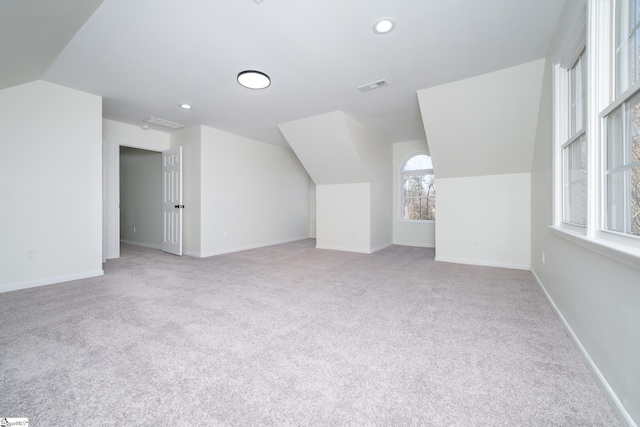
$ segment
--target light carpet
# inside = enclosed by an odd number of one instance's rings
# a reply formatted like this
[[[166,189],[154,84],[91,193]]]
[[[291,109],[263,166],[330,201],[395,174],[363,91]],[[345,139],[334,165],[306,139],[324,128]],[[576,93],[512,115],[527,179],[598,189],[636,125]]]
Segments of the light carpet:
[[[393,246],[371,255],[315,249],[312,239],[203,259],[173,256],[153,250],[123,245],[120,259],[107,261],[102,277],[0,294],[0,417],[28,417],[31,426],[273,426],[613,426],[620,425],[592,374],[549,305],[530,272],[434,262],[433,249]]]

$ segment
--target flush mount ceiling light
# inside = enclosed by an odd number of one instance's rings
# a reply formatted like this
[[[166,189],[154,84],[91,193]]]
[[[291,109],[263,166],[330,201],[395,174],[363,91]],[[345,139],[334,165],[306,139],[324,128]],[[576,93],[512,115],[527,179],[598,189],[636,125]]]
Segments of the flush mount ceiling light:
[[[394,20],[388,17],[386,18],[382,18],[376,21],[373,26],[373,31],[377,34],[385,34],[390,32],[394,29],[396,24]]]
[[[237,77],[238,83],[245,87],[252,89],[264,89],[270,85],[271,81],[268,75],[262,72],[254,70],[247,70],[239,73]]]
[[[182,103],[184,104],[179,104],[180,108],[184,109],[189,110],[193,108],[190,104]]]

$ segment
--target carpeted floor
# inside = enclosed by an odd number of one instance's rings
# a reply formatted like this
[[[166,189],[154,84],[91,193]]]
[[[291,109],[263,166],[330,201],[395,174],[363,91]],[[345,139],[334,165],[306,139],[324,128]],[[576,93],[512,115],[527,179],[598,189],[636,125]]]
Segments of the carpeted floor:
[[[147,249],[123,245],[121,259],[107,261],[103,277],[0,294],[0,417],[28,417],[31,426],[308,426],[617,426],[618,422],[601,390],[529,272],[483,267],[436,263],[431,249],[396,246],[368,255],[314,249],[315,240],[303,241],[203,259],[178,257]]]

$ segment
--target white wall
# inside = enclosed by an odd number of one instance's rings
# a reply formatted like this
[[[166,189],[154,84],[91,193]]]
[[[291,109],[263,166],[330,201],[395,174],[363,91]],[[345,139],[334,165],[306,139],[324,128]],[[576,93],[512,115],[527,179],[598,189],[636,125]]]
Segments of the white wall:
[[[392,213],[391,145],[376,134],[340,111],[336,111],[278,125],[280,129],[317,186],[324,186],[321,198],[316,191],[317,202],[323,204],[316,207],[317,217],[315,231],[318,247],[369,253],[384,248],[393,242]],[[327,205],[331,203],[341,203],[346,194],[356,188],[367,188],[368,223],[369,227],[366,238],[360,234],[354,238],[352,230],[360,229],[363,212],[358,210],[365,205],[361,195],[354,196],[358,203],[357,215],[344,214],[342,204]],[[338,238],[332,225],[341,230],[346,230],[346,235]],[[327,193],[334,188],[337,193],[331,196]],[[347,218],[352,218],[353,223],[349,224],[345,222]],[[328,214],[328,218],[322,218],[321,214]]]
[[[552,65],[567,50],[567,34],[571,34],[579,23],[575,18],[584,5],[584,1],[569,0],[561,19],[546,63],[531,178],[531,201],[532,269],[550,298],[555,308],[578,343],[621,416],[630,425],[640,425],[640,285],[640,271],[627,266],[583,248],[552,233],[549,227],[552,223],[553,205],[552,73]],[[542,263],[543,252],[546,259]]]
[[[161,249],[162,243],[162,153],[137,149],[120,146],[120,218],[121,242],[157,249]]]
[[[144,130],[140,127],[109,120],[102,120],[103,139],[106,146],[106,204],[105,211],[106,233],[106,259],[119,258],[120,230],[120,217],[119,206],[120,202],[119,179],[120,146],[124,146],[154,151],[163,151],[170,148],[169,133],[152,130]]]
[[[436,260],[442,261],[503,267],[529,270],[530,260],[530,174],[500,175],[437,179],[437,195]]]
[[[368,177],[347,127],[348,118],[341,110],[327,113],[281,124],[278,126],[309,175],[317,185],[332,184],[359,183],[368,181]]]
[[[428,148],[426,140],[412,140],[393,144],[393,180],[392,192],[393,204],[393,243],[397,245],[424,247],[435,248],[435,230],[436,224],[433,222],[418,223],[414,222],[401,222],[402,216],[400,202],[400,197],[402,184],[400,178],[401,168],[404,162],[410,157],[418,153],[428,154]],[[436,198],[436,212],[438,212],[438,201]]]
[[[392,212],[392,166],[390,161],[392,157],[392,145],[383,140],[380,136],[348,117],[345,117],[345,124],[365,170],[370,184],[370,244],[369,251],[374,252],[392,244],[393,239]]]
[[[357,184],[316,185],[317,215],[317,236],[316,247],[320,249],[327,249],[366,253],[371,253],[370,231],[371,227],[370,183],[359,183]]]
[[[290,150],[203,126],[172,134],[172,145],[183,145],[184,157],[185,218],[184,225],[186,231],[185,250],[190,255],[203,257],[302,239],[309,237],[309,177],[294,153]],[[193,213],[192,217],[187,216],[188,211]]]
[[[0,273],[0,291],[4,291],[102,275],[102,145],[101,141],[102,113],[100,97],[41,81],[35,81],[0,91],[0,138],[2,149],[0,160],[0,193],[4,202],[1,212]],[[37,251],[37,261],[26,261],[26,252],[31,249]]]
[[[418,91],[418,98],[437,181],[437,193],[436,260],[528,269],[530,249],[530,176],[544,67],[544,58],[527,63],[460,81]]]
[[[523,173],[530,173],[544,64],[543,59],[482,75],[418,91],[419,104],[431,155],[434,160],[434,169],[438,178]]]
[[[309,238],[316,238],[316,220],[317,216],[316,211],[316,185],[310,178],[309,183],[309,213],[310,217],[309,222]]]

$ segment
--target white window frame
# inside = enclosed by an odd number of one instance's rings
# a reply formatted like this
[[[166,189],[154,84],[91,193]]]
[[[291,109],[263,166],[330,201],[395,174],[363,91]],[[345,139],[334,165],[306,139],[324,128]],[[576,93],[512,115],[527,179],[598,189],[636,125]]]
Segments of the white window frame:
[[[404,199],[404,188],[403,184],[405,175],[418,175],[416,174],[434,175],[435,180],[435,174],[433,168],[429,169],[422,169],[418,170],[404,171],[407,163],[413,158],[420,155],[425,155],[431,158],[431,154],[424,152],[416,152],[405,158],[400,167],[399,182],[399,222],[407,224],[434,224],[436,220],[424,220],[404,219],[403,203]]]
[[[572,73],[578,66],[580,60],[587,61],[585,45],[585,39],[582,39],[578,53],[573,61],[571,66],[565,69],[559,65],[556,69],[556,80],[558,84],[558,97],[559,109],[558,113],[564,115],[566,119],[560,126],[558,130],[558,139],[557,143],[561,145],[559,154],[562,184],[562,188],[560,192],[562,201],[561,210],[561,222],[573,228],[586,228],[587,224],[589,195],[588,189],[586,193],[585,208],[583,212],[574,212],[575,204],[568,203],[569,193],[575,194],[575,189],[576,180],[573,176],[569,176],[569,172],[566,167],[567,155],[566,151],[573,145],[583,143],[587,146],[587,132],[588,114],[586,114],[587,100],[580,92],[580,112],[585,111],[584,115],[580,114],[581,127],[577,127],[578,111],[574,115],[571,95],[579,92],[574,86]],[[577,184],[588,186],[587,177],[581,177]],[[578,223],[575,219],[576,214],[581,214],[583,221]],[[581,79],[586,83],[586,75],[582,75]],[[583,63],[582,67],[586,68],[586,64]],[[589,157],[587,152],[587,163]],[[582,87],[578,90],[582,92]],[[582,187],[579,192],[582,193]]]
[[[636,269],[640,271],[640,238],[630,235],[608,230],[605,226],[606,196],[606,152],[605,117],[629,99],[640,90],[640,80],[636,82],[622,94],[615,96],[616,84],[614,78],[614,46],[615,10],[615,0],[589,0],[585,12],[585,27],[580,29],[583,35],[586,31],[587,69],[587,125],[586,129],[587,145],[587,189],[588,197],[586,227],[577,227],[562,222],[562,147],[567,138],[564,130],[568,128],[566,109],[567,99],[562,100],[563,86],[562,75],[573,60],[566,61],[570,56],[565,57],[554,68],[554,213],[552,229],[555,234],[592,251]],[[580,35],[576,34],[567,49],[568,53],[574,52],[577,58]]]
[[[616,1],[610,0],[601,2],[592,0],[592,13],[602,13],[607,15],[602,17],[600,24],[603,37],[599,37],[597,46],[608,67],[600,72],[604,75],[597,82],[608,91],[600,94],[602,97],[598,111],[598,116],[600,120],[602,129],[599,150],[600,159],[598,173],[600,180],[600,195],[599,220],[598,227],[595,233],[596,237],[614,245],[621,245],[628,246],[632,253],[637,253],[640,259],[640,237],[607,229],[606,224],[607,197],[606,190],[606,175],[607,171],[606,158],[606,152],[607,146],[605,121],[607,116],[640,93],[640,78],[632,84],[622,93],[617,96],[616,91],[617,86],[616,75],[613,71],[615,64],[608,64],[614,56],[616,30],[614,22],[616,12],[614,8]],[[601,63],[600,68],[605,68]],[[594,17],[600,18],[596,14]]]
[[[589,161],[593,158],[590,148],[589,137],[593,134],[590,128],[589,100],[590,94],[589,80],[590,74],[590,53],[586,48],[587,26],[587,16],[585,8],[581,24],[571,38],[565,51],[559,63],[554,65],[553,76],[554,146],[553,154],[554,182],[554,202],[553,227],[583,236],[588,235],[589,222],[592,217],[592,213],[589,207],[592,197],[592,184],[589,179],[590,175]],[[584,224],[576,224],[565,221],[565,198],[564,149],[580,139],[587,138],[587,209],[583,214],[585,218]],[[584,52],[587,62],[587,93],[582,107],[587,109],[585,121],[580,129],[571,134],[570,81],[571,70]]]

